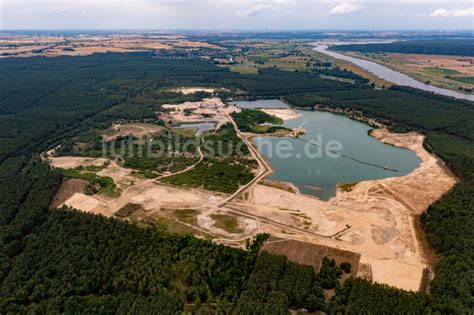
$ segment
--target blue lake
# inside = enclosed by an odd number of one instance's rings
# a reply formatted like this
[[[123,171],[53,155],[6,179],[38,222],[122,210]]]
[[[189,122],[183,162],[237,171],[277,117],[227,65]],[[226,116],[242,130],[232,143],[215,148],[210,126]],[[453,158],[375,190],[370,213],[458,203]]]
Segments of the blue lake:
[[[303,127],[307,132],[298,139],[275,137],[255,137],[254,142],[271,163],[275,171],[268,179],[291,182],[297,186],[302,193],[313,195],[323,200],[327,200],[336,195],[336,187],[338,183],[348,183],[406,175],[418,167],[421,162],[420,158],[412,151],[382,143],[369,135],[370,126],[350,119],[345,116],[322,112],[297,110],[302,115],[296,119],[286,121],[283,125],[290,128]],[[359,163],[351,159],[333,154],[337,152],[345,156],[382,167],[379,168]],[[334,148],[341,146],[342,150],[325,150],[328,143]],[[277,155],[277,146],[284,149],[284,156]],[[300,140],[316,142],[317,146],[311,145]],[[393,172],[383,168],[386,167],[398,170],[398,172]],[[323,147],[321,151],[318,146]]]

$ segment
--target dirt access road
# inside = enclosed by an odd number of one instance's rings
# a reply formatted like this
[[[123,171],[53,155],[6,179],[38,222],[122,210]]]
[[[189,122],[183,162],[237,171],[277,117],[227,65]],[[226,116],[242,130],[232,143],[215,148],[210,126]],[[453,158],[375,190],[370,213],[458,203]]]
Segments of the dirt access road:
[[[238,136],[247,146],[253,157],[259,164],[260,172],[255,178],[245,185],[241,187],[234,193],[228,198],[218,205],[219,208],[223,207],[230,202],[234,200],[255,186],[258,182],[266,177],[271,174],[273,170],[269,163],[266,160],[248,139],[248,137],[242,134],[235,122],[226,111],[226,116],[229,121],[233,126]]]

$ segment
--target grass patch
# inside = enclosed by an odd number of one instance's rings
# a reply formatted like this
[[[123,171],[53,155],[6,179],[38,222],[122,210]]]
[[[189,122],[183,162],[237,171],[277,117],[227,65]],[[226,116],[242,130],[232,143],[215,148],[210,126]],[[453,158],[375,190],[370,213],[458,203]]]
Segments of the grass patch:
[[[214,158],[219,157],[217,158],[233,157],[248,156],[250,152],[248,148],[244,142],[238,137],[234,128],[230,123],[228,123],[219,128],[218,131],[214,134],[206,136],[203,145],[203,151],[206,156]]]
[[[255,133],[260,134],[267,133],[269,134],[278,132],[283,131],[291,131],[291,129],[285,127],[268,125],[258,125],[251,128],[252,132]]]
[[[205,137],[203,145],[203,153],[205,157],[203,161],[195,166],[192,170],[177,175],[164,178],[163,182],[174,185],[192,188],[197,188],[231,194],[236,191],[241,185],[246,184],[252,180],[254,176],[251,170],[255,167],[256,161],[248,158],[249,152],[248,148],[237,135],[231,124],[226,124],[219,129],[215,134]]]
[[[183,235],[187,235],[195,237],[199,237],[204,239],[211,240],[215,237],[210,234],[201,231],[183,223],[175,220],[171,218],[157,216],[149,219],[147,223],[148,227],[153,226],[158,229],[162,231],[166,231],[173,234]]]
[[[197,152],[197,148],[199,144],[195,137],[189,137],[185,135],[180,135],[174,132],[169,132],[165,135],[157,135],[152,142],[144,143],[132,138],[124,147],[117,148],[109,153],[120,152],[124,159],[124,167],[130,168],[144,173],[145,177],[150,178],[154,178],[157,171],[159,173],[180,171],[193,164],[198,160]]]
[[[171,157],[165,156],[157,158],[150,158],[135,156],[131,157],[127,157],[125,160],[124,167],[130,168],[141,171],[146,178],[153,178],[157,177],[155,172],[172,172],[172,173],[183,170],[189,166],[197,162],[198,158],[185,157],[177,156],[176,157],[170,156]]]
[[[248,183],[254,178],[253,173],[243,164],[227,160],[206,159],[190,171],[169,177],[163,179],[163,182],[179,186],[193,188],[197,188],[231,194],[237,190],[240,186]]]
[[[256,133],[267,133],[267,131],[273,126],[269,125],[259,125],[252,127],[253,132]]]
[[[132,170],[131,175],[141,179],[153,179],[159,177],[159,175],[155,172],[147,170],[143,171],[133,171]]]
[[[84,171],[80,168],[62,170],[63,176],[69,178],[78,179],[82,179],[90,182],[86,188],[85,193],[89,195],[98,194],[109,195],[107,196],[116,197],[120,195],[114,182],[111,177],[102,177],[92,172]]]
[[[461,73],[455,70],[443,68],[428,67],[422,69],[427,73],[435,75],[444,76],[451,76],[460,74]]]
[[[320,75],[321,78],[331,80],[343,82],[354,84],[355,82],[354,80],[345,78],[338,77],[334,76],[326,75],[322,74],[324,75]]]
[[[191,209],[180,209],[174,211],[174,215],[179,221],[190,224],[193,224],[196,216],[197,216],[198,212],[198,211]]]
[[[195,136],[195,135],[198,130],[198,128],[171,128],[171,131],[176,134],[182,136],[187,137],[191,137]]]
[[[451,77],[451,79],[456,81],[468,84],[474,85],[474,77]]]
[[[282,58],[278,59],[273,59],[268,61],[265,65],[267,67],[272,67],[288,71],[303,70],[307,68],[306,63],[308,61],[298,60],[294,60]]]
[[[214,226],[218,228],[226,231],[230,233],[242,233],[243,229],[239,228],[239,226],[237,218],[233,216],[224,214],[212,214],[211,217],[215,222]]]
[[[106,161],[102,166],[99,166],[91,165],[83,167],[84,170],[90,172],[98,172],[106,168],[107,168],[110,163],[110,162]]]
[[[129,217],[132,214],[141,209],[141,206],[138,204],[129,203],[120,209],[116,212],[113,214],[116,216],[123,218]]]
[[[275,116],[271,115],[259,110],[248,109],[244,109],[239,113],[232,113],[231,115],[238,127],[242,132],[252,132],[256,126],[266,123],[277,125],[283,125],[283,119]]]

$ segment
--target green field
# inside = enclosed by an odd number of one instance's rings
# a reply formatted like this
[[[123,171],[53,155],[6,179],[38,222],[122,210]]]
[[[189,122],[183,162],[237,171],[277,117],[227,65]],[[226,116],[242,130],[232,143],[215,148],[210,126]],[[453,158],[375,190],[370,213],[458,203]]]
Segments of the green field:
[[[85,194],[102,194],[114,197],[118,196],[120,194],[112,178],[99,176],[95,173],[90,171],[84,171],[83,168],[76,168],[74,169],[68,169],[62,170],[63,176],[68,178],[81,179],[85,180],[89,182],[89,184],[86,188]]]
[[[442,68],[425,67],[427,68],[423,68],[424,71],[431,74],[435,75],[448,76],[452,76],[460,74],[461,73],[455,70]]]
[[[224,214],[212,214],[211,217],[215,222],[214,226],[218,228],[226,231],[230,233],[242,233],[243,229],[239,228],[239,226],[237,218],[233,216]]]
[[[179,221],[190,224],[193,224],[195,220],[196,215],[198,215],[198,211],[191,209],[179,209],[174,211],[174,215]]]
[[[473,85],[474,85],[474,77],[451,77],[451,79],[457,81],[468,84]]]

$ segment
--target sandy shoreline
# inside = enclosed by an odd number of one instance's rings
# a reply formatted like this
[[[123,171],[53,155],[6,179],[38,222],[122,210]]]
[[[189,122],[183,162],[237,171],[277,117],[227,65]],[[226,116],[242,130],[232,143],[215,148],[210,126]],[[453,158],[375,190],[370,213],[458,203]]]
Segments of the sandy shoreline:
[[[284,120],[288,120],[295,119],[301,116],[298,112],[293,109],[261,109],[261,111],[262,111],[270,115],[271,115],[275,116]]]
[[[374,281],[391,285],[403,289],[417,291],[420,286],[424,269],[428,267],[430,262],[424,250],[423,241],[418,239],[414,220],[431,204],[438,199],[456,183],[456,178],[445,168],[437,157],[427,152],[423,146],[424,136],[414,132],[403,134],[393,134],[384,129],[375,129],[371,135],[383,142],[412,150],[419,156],[422,161],[419,167],[406,176],[359,182],[350,192],[338,191],[335,197],[326,202],[306,195],[296,194],[272,187],[259,185],[255,188],[253,197],[247,204],[252,213],[260,214],[291,225],[296,225],[321,235],[332,235],[350,225],[349,231],[339,235],[336,239],[314,238],[302,235],[290,235],[284,231],[267,225],[265,231],[277,236],[302,240],[361,253],[361,263],[371,268]]]

